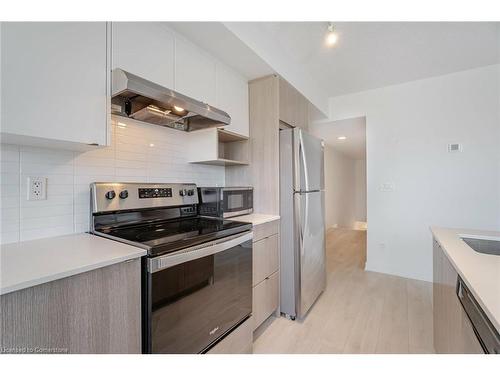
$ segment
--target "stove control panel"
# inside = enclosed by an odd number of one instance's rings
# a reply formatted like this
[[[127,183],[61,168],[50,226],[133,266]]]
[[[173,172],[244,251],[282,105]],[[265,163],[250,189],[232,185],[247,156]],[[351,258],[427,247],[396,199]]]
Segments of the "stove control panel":
[[[199,204],[196,185],[191,183],[130,183],[108,182],[97,182],[91,184],[91,199],[92,213],[100,213],[125,210],[135,210],[153,208],[164,208],[194,205]]]
[[[139,188],[138,191],[138,195],[140,199],[147,198],[167,198],[172,197],[172,188]]]

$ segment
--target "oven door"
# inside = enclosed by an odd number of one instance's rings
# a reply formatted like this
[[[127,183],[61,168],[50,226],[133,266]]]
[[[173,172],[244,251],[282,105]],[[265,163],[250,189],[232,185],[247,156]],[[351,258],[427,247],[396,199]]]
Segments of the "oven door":
[[[236,327],[240,323],[250,316],[252,308],[252,232],[247,232],[217,241],[161,257],[149,259],[147,277],[149,299],[148,303],[146,341],[146,351],[152,353],[203,353]]]
[[[252,213],[253,211],[253,188],[229,188],[223,190],[223,198],[222,205],[223,217],[230,217]]]

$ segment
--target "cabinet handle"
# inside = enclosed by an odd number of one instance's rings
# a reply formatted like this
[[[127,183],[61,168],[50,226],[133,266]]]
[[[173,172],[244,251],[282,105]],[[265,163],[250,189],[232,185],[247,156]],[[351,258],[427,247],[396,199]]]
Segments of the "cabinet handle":
[[[86,145],[93,146],[99,146],[99,144],[97,143],[89,143]]]

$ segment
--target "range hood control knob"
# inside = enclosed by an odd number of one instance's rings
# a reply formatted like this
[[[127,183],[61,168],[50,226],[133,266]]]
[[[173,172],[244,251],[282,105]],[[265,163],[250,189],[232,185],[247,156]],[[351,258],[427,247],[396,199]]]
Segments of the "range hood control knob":
[[[116,194],[115,191],[111,190],[111,191],[106,192],[105,196],[106,198],[111,200],[111,199],[115,198]]]
[[[126,190],[124,190],[119,193],[119,197],[122,199],[124,199],[128,197],[128,191]]]
[[[195,190],[191,189],[187,191],[188,195],[189,196],[193,196],[194,195],[194,191]]]
[[[187,189],[181,189],[179,192],[180,196],[185,196],[187,191],[185,190]]]

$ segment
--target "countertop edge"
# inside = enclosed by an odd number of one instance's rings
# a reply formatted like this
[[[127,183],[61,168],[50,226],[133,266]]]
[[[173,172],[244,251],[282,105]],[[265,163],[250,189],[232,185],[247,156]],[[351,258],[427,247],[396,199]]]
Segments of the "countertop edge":
[[[279,220],[282,218],[278,215],[266,214],[255,213],[251,213],[253,214],[243,215],[244,216],[230,218],[230,220],[246,222],[246,223],[250,223],[254,226],[263,224]]]
[[[448,259],[458,274],[465,283],[472,293],[474,297],[479,303],[481,308],[482,308],[499,333],[500,331],[500,323],[494,313],[489,309],[487,305],[481,297],[477,290],[464,273],[462,269],[458,265],[450,251],[440,238],[439,239],[440,235],[439,231],[447,230],[456,232],[455,235],[459,236],[459,233],[476,232],[476,230],[470,230],[458,228],[459,229],[431,226],[430,229],[433,236],[440,246]]]
[[[27,281],[0,288],[0,295],[4,295],[24,289],[43,284],[65,278],[102,268],[134,259],[140,258],[147,254],[146,250],[140,250],[135,254],[130,254],[93,264],[90,264],[75,268],[66,271],[44,276]]]

